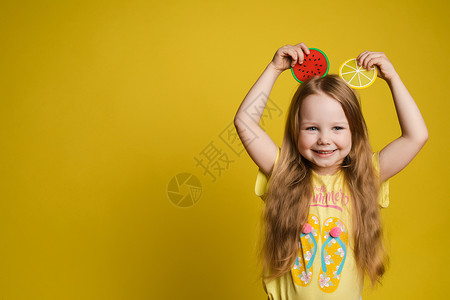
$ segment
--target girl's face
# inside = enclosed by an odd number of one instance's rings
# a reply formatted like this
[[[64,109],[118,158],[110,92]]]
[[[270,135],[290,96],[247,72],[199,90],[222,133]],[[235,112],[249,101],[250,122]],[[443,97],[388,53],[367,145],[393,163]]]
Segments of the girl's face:
[[[350,128],[347,119],[340,103],[327,95],[322,93],[307,96],[303,101],[301,108],[300,115],[301,121],[298,145],[298,149],[301,155],[313,164],[314,171],[320,175],[333,174],[339,170],[345,157],[349,154],[352,146],[352,141]]]

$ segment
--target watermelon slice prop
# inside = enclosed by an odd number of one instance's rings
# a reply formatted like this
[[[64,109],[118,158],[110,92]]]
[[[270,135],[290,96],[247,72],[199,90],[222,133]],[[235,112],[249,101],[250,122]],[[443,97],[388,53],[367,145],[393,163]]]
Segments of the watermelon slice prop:
[[[329,62],[327,57],[324,52],[316,48],[309,48],[311,54],[307,55],[304,52],[304,59],[301,65],[297,62],[294,67],[291,67],[291,71],[294,77],[298,82],[302,83],[311,77],[316,76],[323,77],[328,74],[329,68]]]

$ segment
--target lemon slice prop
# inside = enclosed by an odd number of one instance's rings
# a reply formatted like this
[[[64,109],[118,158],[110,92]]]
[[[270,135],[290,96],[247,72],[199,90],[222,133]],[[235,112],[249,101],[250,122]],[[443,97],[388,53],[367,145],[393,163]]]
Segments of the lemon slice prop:
[[[348,60],[342,64],[339,70],[339,76],[348,84],[355,89],[361,89],[369,87],[373,84],[377,77],[377,70],[374,65],[371,70],[367,70],[357,64],[356,57]]]

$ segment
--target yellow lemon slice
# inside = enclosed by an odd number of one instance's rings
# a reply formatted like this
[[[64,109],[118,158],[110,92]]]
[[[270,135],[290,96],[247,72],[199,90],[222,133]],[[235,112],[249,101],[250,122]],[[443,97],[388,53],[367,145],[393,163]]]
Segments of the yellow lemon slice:
[[[358,65],[356,58],[353,58],[348,60],[342,64],[339,70],[339,76],[348,84],[355,89],[361,89],[366,88],[373,84],[377,77],[377,70],[374,65],[371,70],[368,71],[361,66]]]

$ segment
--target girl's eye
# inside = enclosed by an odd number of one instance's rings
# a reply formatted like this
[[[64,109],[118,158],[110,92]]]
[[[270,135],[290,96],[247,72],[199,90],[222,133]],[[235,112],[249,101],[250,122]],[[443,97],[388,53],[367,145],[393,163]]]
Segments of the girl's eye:
[[[335,130],[342,130],[343,128],[344,127],[336,126],[332,128]]]
[[[319,129],[316,127],[308,127],[307,130],[314,131]]]

